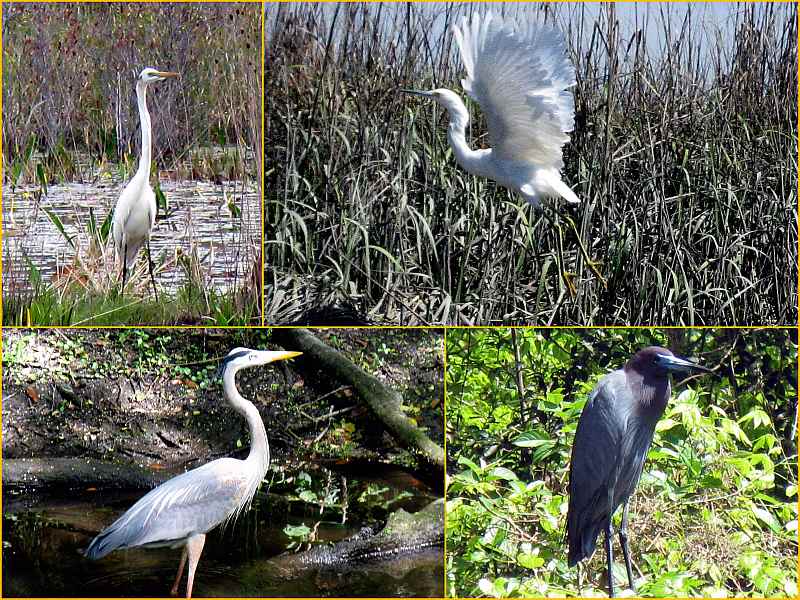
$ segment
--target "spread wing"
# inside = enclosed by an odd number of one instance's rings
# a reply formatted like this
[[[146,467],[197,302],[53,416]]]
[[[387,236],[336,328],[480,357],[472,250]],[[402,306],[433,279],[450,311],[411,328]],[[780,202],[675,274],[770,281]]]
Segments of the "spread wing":
[[[568,88],[576,84],[574,70],[566,55],[566,47],[560,33],[550,27],[532,24],[521,26],[488,13],[484,17],[474,13],[471,22],[464,16],[460,25],[452,29],[468,76],[461,81],[465,90],[481,107],[486,116],[493,152],[501,159],[533,163],[537,166],[560,169],[563,165],[561,148],[569,139],[568,132],[572,131],[574,122],[574,100]]]

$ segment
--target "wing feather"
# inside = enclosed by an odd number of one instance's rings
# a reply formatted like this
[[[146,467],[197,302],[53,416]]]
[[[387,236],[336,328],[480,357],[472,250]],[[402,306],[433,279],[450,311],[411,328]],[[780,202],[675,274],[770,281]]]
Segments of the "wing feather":
[[[93,540],[85,553],[87,557],[94,559],[100,558],[116,549],[152,544],[165,544],[180,541],[195,533],[204,533],[221,523],[235,513],[247,491],[249,480],[242,467],[244,461],[228,458],[217,460],[175,477],[158,486],[144,496]]]
[[[561,148],[568,140],[574,124],[574,100],[568,88],[576,84],[574,70],[566,55],[566,47],[560,33],[551,27],[531,24],[523,26],[488,13],[484,17],[474,13],[471,20],[463,17],[460,26],[454,26],[452,31],[468,76],[461,81],[465,90],[481,107],[486,116],[493,152],[502,160],[531,162],[541,167],[561,169],[563,165]]]

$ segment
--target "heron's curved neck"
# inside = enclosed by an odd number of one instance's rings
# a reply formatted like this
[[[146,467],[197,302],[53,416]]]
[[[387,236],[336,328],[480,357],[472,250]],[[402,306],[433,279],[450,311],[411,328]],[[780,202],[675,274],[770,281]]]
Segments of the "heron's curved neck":
[[[238,369],[227,369],[223,378],[224,391],[228,401],[233,408],[245,417],[250,430],[251,446],[247,461],[256,465],[260,474],[259,481],[263,478],[268,469],[270,457],[268,441],[263,421],[255,405],[241,396],[236,386],[235,377]]]
[[[469,123],[469,114],[465,105],[459,101],[458,104],[452,104],[447,107],[450,121],[448,129],[448,138],[457,161],[466,171],[479,175],[484,175],[482,167],[482,153],[471,149],[466,140],[466,128]]]
[[[635,369],[628,369],[626,366],[626,372],[629,383],[634,392],[634,395],[640,399],[640,411],[656,421],[660,418],[665,410],[671,394],[671,387],[669,377],[661,376],[655,376],[651,374],[643,373]]]
[[[141,155],[137,175],[143,177],[145,181],[149,180],[151,160],[151,122],[146,100],[147,84],[141,81],[137,81],[136,88],[141,130]]]

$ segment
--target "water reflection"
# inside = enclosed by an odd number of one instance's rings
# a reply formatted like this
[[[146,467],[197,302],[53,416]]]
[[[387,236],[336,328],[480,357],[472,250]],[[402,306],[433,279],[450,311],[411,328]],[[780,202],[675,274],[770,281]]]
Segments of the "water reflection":
[[[185,256],[196,250],[210,287],[220,292],[225,292],[246,281],[257,258],[257,249],[261,242],[261,214],[259,198],[255,187],[240,181],[185,181],[161,181],[161,187],[169,204],[169,214],[158,221],[151,237],[151,249],[157,261],[167,260],[167,267],[158,275],[157,282],[162,289],[172,293],[186,281],[186,270],[174,257],[178,248]],[[49,186],[46,195],[40,197],[39,186],[3,187],[3,281],[14,290],[27,290],[30,285],[30,261],[41,274],[43,283],[51,283],[55,274],[73,263],[76,251],[69,244],[48,215],[47,210],[60,219],[67,234],[79,245],[85,245],[89,238],[86,232],[92,210],[99,225],[112,210],[122,189],[123,183],[99,181],[95,183],[68,183]]]
[[[195,580],[195,597],[443,597],[443,548],[434,548],[385,560],[360,562],[335,568],[298,568],[277,557],[290,549],[292,541],[283,531],[287,524],[317,527],[317,543],[335,542],[357,533],[364,524],[357,520],[381,507],[392,511],[401,506],[412,512],[420,509],[433,499],[428,494],[388,487],[393,491],[377,496],[373,506],[352,507],[344,525],[335,510],[319,515],[319,508],[292,495],[259,492],[252,510],[242,515],[235,524],[209,534]],[[80,554],[94,535],[140,497],[144,492],[82,491],[74,493],[3,492],[3,589],[5,597],[68,596],[76,597],[166,596],[174,579],[181,551],[163,548],[117,551],[98,561],[89,561]],[[351,497],[362,497],[370,483],[347,479]]]

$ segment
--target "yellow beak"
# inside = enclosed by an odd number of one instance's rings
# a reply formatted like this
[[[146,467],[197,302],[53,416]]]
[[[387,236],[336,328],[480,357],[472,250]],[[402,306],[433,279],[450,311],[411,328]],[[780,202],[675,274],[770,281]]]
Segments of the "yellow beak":
[[[165,78],[175,78],[179,76],[179,73],[175,72],[169,72],[157,71],[156,74],[157,76]]]
[[[282,360],[286,360],[294,358],[303,354],[302,352],[292,351],[274,351],[270,353],[272,355],[270,363],[271,362]]]

